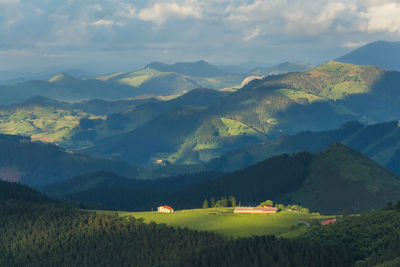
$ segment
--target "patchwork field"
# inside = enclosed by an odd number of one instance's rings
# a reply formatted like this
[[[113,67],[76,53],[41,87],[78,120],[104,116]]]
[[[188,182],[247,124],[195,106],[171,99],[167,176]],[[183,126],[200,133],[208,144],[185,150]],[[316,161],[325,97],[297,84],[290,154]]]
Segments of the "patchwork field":
[[[306,223],[310,223],[314,219],[321,220],[332,217],[326,216],[322,216],[316,213],[311,214],[297,213],[285,211],[275,214],[233,214],[233,208],[212,208],[208,209],[203,209],[183,210],[170,214],[154,212],[117,212],[121,217],[132,216],[147,223],[153,221],[157,223],[164,223],[170,226],[186,227],[197,230],[217,232],[226,236],[239,237],[246,237],[254,235],[275,235],[279,237],[294,237],[304,233],[307,229]],[[104,211],[97,211],[103,214]]]

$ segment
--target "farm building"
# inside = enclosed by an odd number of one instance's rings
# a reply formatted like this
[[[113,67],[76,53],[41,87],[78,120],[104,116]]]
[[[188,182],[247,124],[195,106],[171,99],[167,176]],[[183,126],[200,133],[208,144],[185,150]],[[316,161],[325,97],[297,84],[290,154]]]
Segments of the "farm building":
[[[167,205],[163,205],[165,206],[159,206],[158,208],[158,212],[165,213],[173,213],[174,211],[175,210],[171,207]]]
[[[275,213],[277,212],[277,208],[268,206],[264,206],[266,207],[235,207],[234,212],[235,213]]]
[[[326,220],[321,222],[321,226],[322,225],[334,224],[336,221],[335,217],[334,219],[332,219]]]

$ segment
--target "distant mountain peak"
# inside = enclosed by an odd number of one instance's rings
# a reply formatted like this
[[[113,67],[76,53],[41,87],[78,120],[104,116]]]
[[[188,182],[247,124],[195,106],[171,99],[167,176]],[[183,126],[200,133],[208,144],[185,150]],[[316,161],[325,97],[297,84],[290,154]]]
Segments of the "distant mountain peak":
[[[377,41],[375,42],[369,43],[361,47],[360,47],[345,55],[336,59],[336,61],[355,64],[360,65],[372,65],[384,69],[400,71],[400,42]]]
[[[153,62],[145,66],[145,69],[149,68],[163,72],[173,72],[185,75],[200,77],[213,77],[222,76],[227,74],[226,72],[213,65],[209,63],[204,60],[200,60],[195,62],[180,62],[169,65],[161,62]]]

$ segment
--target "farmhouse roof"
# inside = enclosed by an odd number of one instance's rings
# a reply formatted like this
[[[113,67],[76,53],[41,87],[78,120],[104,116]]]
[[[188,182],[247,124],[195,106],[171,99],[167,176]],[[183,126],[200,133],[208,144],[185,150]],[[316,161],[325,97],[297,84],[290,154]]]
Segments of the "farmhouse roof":
[[[322,225],[327,225],[332,223],[332,224],[336,222],[336,219],[335,218],[333,219],[326,220],[321,222]]]
[[[175,210],[173,208],[167,205],[162,205],[164,206],[159,206],[165,208],[169,210]]]

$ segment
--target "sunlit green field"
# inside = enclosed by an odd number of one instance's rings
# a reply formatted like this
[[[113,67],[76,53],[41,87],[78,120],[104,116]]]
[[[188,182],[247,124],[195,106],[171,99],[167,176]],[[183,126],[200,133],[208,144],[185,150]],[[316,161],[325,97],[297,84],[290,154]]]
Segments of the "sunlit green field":
[[[206,231],[211,231],[220,233],[226,236],[239,237],[245,237],[255,235],[275,235],[281,237],[295,237],[305,232],[308,229],[304,222],[310,222],[314,219],[321,220],[330,217],[317,214],[305,214],[286,211],[275,214],[233,214],[233,208],[215,208],[211,209],[203,209],[183,210],[171,214],[152,212],[117,212],[121,217],[129,216],[133,216],[137,219],[140,219],[147,223],[153,221],[157,223],[164,223],[171,226],[187,227],[191,229]]]

